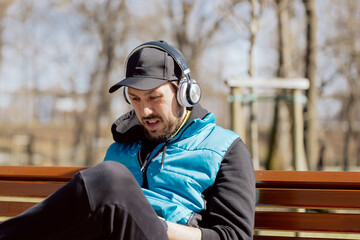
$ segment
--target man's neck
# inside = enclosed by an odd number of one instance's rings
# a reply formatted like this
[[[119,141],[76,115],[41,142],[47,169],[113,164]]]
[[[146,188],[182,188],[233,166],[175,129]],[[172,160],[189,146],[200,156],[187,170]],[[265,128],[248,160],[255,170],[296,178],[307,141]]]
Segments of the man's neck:
[[[148,155],[155,147],[155,146],[159,144],[161,142],[153,141],[147,139],[143,141],[143,145],[140,153],[142,163]],[[186,123],[189,118],[191,111],[189,110],[187,110],[184,116],[180,125],[176,131],[171,137],[170,139],[176,136],[176,135],[180,130]]]
[[[171,138],[175,137],[180,130],[186,123],[189,118],[189,117],[191,113],[191,112],[190,110],[186,110],[185,116],[184,117],[179,127],[176,131],[171,137]]]

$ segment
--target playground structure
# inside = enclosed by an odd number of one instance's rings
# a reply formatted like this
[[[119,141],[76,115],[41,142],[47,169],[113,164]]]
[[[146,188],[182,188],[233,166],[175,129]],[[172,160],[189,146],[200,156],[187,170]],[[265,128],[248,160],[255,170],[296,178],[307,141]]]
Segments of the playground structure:
[[[306,97],[301,92],[309,88],[309,81],[305,78],[289,78],[259,79],[244,79],[234,78],[226,81],[226,84],[230,87],[231,91],[228,99],[231,104],[231,128],[244,139],[246,139],[246,122],[244,114],[244,105],[248,103],[254,112],[250,113],[256,115],[257,110],[256,105],[256,101],[269,100],[274,101],[283,100],[292,102],[293,112],[292,118],[294,123],[293,130],[293,142],[294,170],[308,170],[304,147],[303,105],[306,101]],[[257,127],[256,118],[252,115],[250,119],[251,134],[250,147],[254,163],[254,167],[258,170],[260,168],[259,157],[258,128]],[[290,96],[269,96],[261,97],[254,94],[254,89],[266,89],[279,89],[290,90]],[[249,93],[244,93],[246,89],[250,90]]]

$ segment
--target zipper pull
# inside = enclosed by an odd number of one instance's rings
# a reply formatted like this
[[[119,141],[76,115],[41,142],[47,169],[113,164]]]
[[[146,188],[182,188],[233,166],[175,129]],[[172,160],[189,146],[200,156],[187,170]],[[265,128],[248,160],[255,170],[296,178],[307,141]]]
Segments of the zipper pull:
[[[168,141],[167,141],[164,146],[163,149],[161,162],[161,166],[160,171],[164,170],[163,169],[164,162],[165,158],[165,154],[167,147]]]
[[[145,171],[146,166],[148,161],[148,156],[147,156],[140,170],[140,171],[144,173]]]
[[[141,167],[140,171],[144,173],[145,171],[146,166],[148,161],[148,159],[151,153],[148,153],[144,160],[144,161]],[[140,149],[138,156],[139,159],[141,159],[141,156],[140,151],[141,151]],[[141,162],[141,160],[138,161]]]

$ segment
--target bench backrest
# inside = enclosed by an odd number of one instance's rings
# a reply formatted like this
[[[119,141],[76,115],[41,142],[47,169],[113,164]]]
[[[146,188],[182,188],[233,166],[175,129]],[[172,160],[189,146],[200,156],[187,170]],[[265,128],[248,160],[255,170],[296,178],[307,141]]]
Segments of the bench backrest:
[[[308,232],[320,232],[329,239],[335,239],[329,233],[334,232],[358,234],[354,238],[360,239],[360,172],[312,172],[278,171],[255,171],[258,199],[255,220],[255,234],[254,239],[299,239],[306,236]],[[73,177],[75,173],[84,168],[76,167],[51,167],[17,166],[0,166],[0,222],[20,213],[42,200],[62,186]]]
[[[0,222],[10,217],[15,216],[39,202],[64,185],[74,176],[74,174],[84,168],[72,167],[46,167],[24,166],[0,166]]]
[[[255,220],[255,229],[257,234],[268,230],[272,230],[270,234],[277,236],[272,238],[256,236],[254,239],[279,239],[278,235],[289,235],[298,238],[311,235],[309,233],[320,232],[322,237],[327,237],[331,239],[344,236],[335,233],[354,233],[351,235],[347,234],[347,238],[353,238],[360,239],[360,195],[360,172],[337,172],[285,171],[256,171],[255,175],[257,182],[258,199]]]

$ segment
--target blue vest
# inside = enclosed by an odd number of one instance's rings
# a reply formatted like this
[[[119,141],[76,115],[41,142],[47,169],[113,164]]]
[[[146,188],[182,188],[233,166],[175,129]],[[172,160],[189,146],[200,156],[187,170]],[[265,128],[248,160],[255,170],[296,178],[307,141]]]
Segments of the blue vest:
[[[148,184],[148,188],[142,189],[146,197],[157,214],[168,221],[186,224],[192,214],[201,212],[204,208],[205,204],[202,193],[213,184],[219,170],[221,162],[226,152],[235,139],[240,136],[231,131],[223,128],[215,124],[215,116],[210,112],[204,119],[195,119],[183,127],[175,137],[166,143],[163,143],[155,147],[149,157],[146,168],[146,176]],[[141,187],[143,183],[143,175],[138,156],[141,145],[141,141],[127,144],[114,142],[108,149],[104,160],[108,160],[120,162],[130,170]],[[162,159],[164,156],[164,162],[162,167]]]

